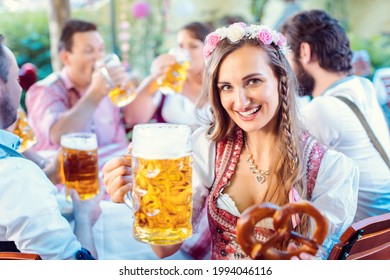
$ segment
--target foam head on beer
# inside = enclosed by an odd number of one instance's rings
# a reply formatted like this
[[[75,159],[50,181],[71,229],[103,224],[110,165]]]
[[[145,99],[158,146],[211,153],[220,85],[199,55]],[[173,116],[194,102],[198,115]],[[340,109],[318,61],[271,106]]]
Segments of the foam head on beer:
[[[132,141],[133,154],[141,154],[143,157],[156,159],[161,158],[172,158],[184,155],[189,153],[192,151],[191,140],[191,128],[187,125],[180,125],[161,123],[154,123],[150,124],[135,125],[133,132],[133,143]]]
[[[61,136],[62,158],[62,165],[65,182],[67,199],[70,200],[70,189],[75,189],[78,193],[81,199],[85,200],[93,197],[99,193],[100,185],[98,177],[98,171],[97,142],[96,135],[92,133],[72,133]]]
[[[70,133],[72,134],[67,134],[62,136],[61,139],[61,146],[67,148],[77,150],[83,150],[81,151],[96,150],[97,148],[97,142],[96,137],[94,134],[86,133]]]

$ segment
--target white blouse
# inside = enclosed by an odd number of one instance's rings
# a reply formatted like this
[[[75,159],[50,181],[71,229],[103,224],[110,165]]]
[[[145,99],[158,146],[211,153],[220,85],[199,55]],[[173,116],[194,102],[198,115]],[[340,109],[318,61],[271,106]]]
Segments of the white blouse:
[[[358,204],[355,221],[359,221],[368,217],[390,212],[390,171],[383,160],[380,156],[379,152],[375,149],[362,125],[353,112],[348,106],[333,96],[344,96],[354,102],[361,111],[387,154],[390,158],[390,144],[388,127],[381,109],[377,101],[373,85],[369,80],[359,77],[351,76],[337,83],[325,91],[322,95],[315,98],[301,109],[304,124],[309,131],[314,136],[322,143],[346,155],[358,164],[359,170],[359,191]]]
[[[180,124],[186,124],[190,126],[193,131],[199,127],[203,125],[210,124],[212,117],[209,104],[199,108],[189,99],[181,94],[175,94],[173,95],[167,95],[165,99],[161,114],[165,121],[169,123]],[[155,94],[154,103],[158,105],[161,101],[161,92],[158,92]]]

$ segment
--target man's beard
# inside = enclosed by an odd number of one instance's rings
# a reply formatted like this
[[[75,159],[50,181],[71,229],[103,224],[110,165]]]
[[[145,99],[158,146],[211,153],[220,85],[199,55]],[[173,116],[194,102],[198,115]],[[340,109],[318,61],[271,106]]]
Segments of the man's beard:
[[[1,122],[3,125],[2,129],[5,129],[12,125],[15,122],[17,118],[17,108],[12,107],[11,101],[8,95],[8,93],[3,92],[1,97],[0,98],[0,114]]]
[[[315,81],[313,77],[303,69],[303,65],[302,64],[299,60],[295,60],[295,67],[296,73],[295,73],[300,86],[300,93],[298,93],[302,96],[311,96],[314,89],[315,83]]]

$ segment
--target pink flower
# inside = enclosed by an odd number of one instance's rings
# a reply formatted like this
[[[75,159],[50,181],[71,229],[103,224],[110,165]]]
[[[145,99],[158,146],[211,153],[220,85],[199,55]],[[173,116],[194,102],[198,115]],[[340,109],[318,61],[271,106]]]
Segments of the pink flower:
[[[220,40],[220,35],[214,32],[211,32],[213,33],[208,34],[206,38],[206,44],[215,48],[219,42]]]
[[[203,55],[206,60],[211,54],[215,48],[216,47],[207,44],[207,45],[204,46],[203,51]]]
[[[148,3],[143,1],[137,1],[139,2],[135,2],[132,7],[132,13],[135,18],[139,19],[148,17],[150,13],[150,7]]]
[[[205,40],[206,43],[204,47],[203,52],[204,58],[208,58],[214,50],[218,44],[220,40],[220,35],[215,32],[211,32],[213,33],[208,34]]]
[[[286,39],[282,33],[278,33],[278,40],[277,44],[280,48],[281,47],[286,43]]]
[[[272,43],[273,39],[272,34],[269,30],[266,29],[262,29],[259,33],[258,37],[261,42],[266,45],[270,45]]]

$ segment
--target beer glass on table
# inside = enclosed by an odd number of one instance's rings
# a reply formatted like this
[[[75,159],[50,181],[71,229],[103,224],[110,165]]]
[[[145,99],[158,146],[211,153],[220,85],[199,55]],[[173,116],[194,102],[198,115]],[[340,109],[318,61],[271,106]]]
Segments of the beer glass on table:
[[[189,126],[185,125],[163,124],[155,123],[149,124],[136,125],[133,130],[132,155],[133,184],[132,197],[134,216],[133,235],[137,240],[153,244],[165,245],[181,243],[192,235],[192,226],[191,222],[192,210],[192,165],[191,130]]]
[[[23,109],[19,108],[17,111],[17,118],[16,122],[13,127],[13,131],[12,132],[20,137],[21,143],[18,152],[22,153],[32,147],[37,142],[35,134],[29,125],[27,121],[27,118],[25,113]]]
[[[115,85],[107,69],[107,68],[121,65],[121,61],[117,55],[113,53],[110,53],[103,57],[103,58],[96,62],[96,67],[99,68],[101,72],[104,76],[106,80],[112,88],[108,95],[110,99],[116,106],[121,107],[125,106],[132,102],[136,96],[135,86],[131,80],[126,81],[126,84],[119,85]]]
[[[167,52],[175,57],[176,61],[173,65],[172,64],[164,77],[158,79],[157,82],[160,91],[165,94],[173,94],[182,92],[183,85],[187,77],[188,70],[190,66],[189,55],[188,50],[181,48],[173,48]]]
[[[61,158],[65,183],[67,200],[70,200],[70,189],[74,189],[78,192],[80,199],[85,200],[93,197],[99,193],[100,188],[100,184],[98,176],[98,167],[97,144],[96,134],[91,133],[72,133],[70,134],[66,134],[61,137],[62,158]]]

